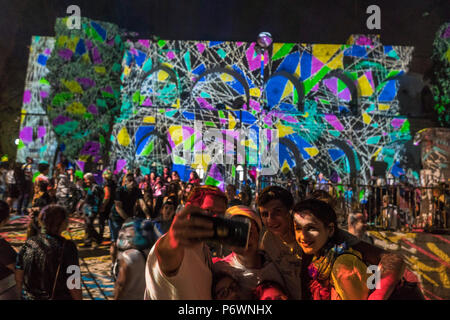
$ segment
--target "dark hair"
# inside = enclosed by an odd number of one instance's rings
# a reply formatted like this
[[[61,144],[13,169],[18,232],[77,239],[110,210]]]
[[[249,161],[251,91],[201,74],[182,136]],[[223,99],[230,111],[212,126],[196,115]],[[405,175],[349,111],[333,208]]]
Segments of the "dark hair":
[[[294,206],[293,211],[294,214],[304,211],[308,211],[315,217],[319,220],[326,226],[333,222],[336,230],[337,226],[337,217],[335,212],[331,205],[321,200],[311,198],[301,201]]]
[[[310,194],[308,195],[306,199],[313,199],[320,200],[327,203],[328,204],[332,207],[335,208],[336,206],[336,199],[326,191],[322,190],[319,189],[314,191]]]
[[[172,193],[171,193],[164,202],[163,205],[163,206],[167,204],[169,205],[173,205],[175,208],[175,209],[177,208],[179,203],[178,202],[178,196],[176,194]]]
[[[8,204],[5,201],[1,200],[0,201],[0,223],[7,220],[9,218],[10,214],[10,208]]]
[[[226,186],[226,191],[230,193],[236,193],[237,189],[235,185],[231,184],[230,184]]]
[[[42,192],[48,191],[47,190],[49,185],[48,181],[44,180],[39,180],[37,183],[38,190]]]
[[[183,201],[186,201],[190,194],[193,190],[195,186],[193,183],[187,183],[184,188],[182,197]],[[190,190],[188,193],[186,190],[190,185]]]
[[[65,208],[59,205],[51,204],[43,208],[40,213],[38,219],[47,234],[58,235],[61,226],[64,222],[68,216],[67,212]]]
[[[127,173],[125,177],[125,180],[129,182],[134,181],[134,174],[132,173]]]
[[[260,300],[262,296],[265,289],[273,287],[277,289],[284,294],[289,298],[287,293],[285,289],[277,282],[270,280],[265,280],[260,283],[256,287],[253,292],[254,300]]]
[[[195,171],[191,171],[190,175],[191,174],[194,174],[194,179],[199,179],[198,173]]]
[[[146,195],[148,199],[149,198],[153,199],[153,189],[151,184],[149,183],[147,183],[144,188],[143,190],[144,196],[145,197]]]
[[[189,186],[191,186],[191,190],[196,186],[192,183],[186,183],[185,185],[185,189]]]
[[[49,164],[45,163],[39,163],[38,166],[38,171],[42,173],[43,172],[48,169],[49,169]]]
[[[247,195],[247,203],[243,203],[244,205],[249,206],[251,205],[252,201],[252,196],[253,198],[251,187],[247,185],[244,185],[240,192],[240,194],[243,194]]]
[[[215,294],[215,288],[219,281],[227,277],[231,278],[234,281],[239,284],[239,283],[235,277],[228,273],[223,271],[218,271],[220,272],[213,273],[211,289],[211,297],[214,299],[216,299]]]
[[[292,208],[294,201],[292,194],[287,190],[281,187],[277,186],[270,186],[265,188],[264,188],[260,195],[258,197],[257,202],[257,206],[260,207],[265,205],[271,201],[274,200],[280,200],[283,204],[288,210]]]
[[[244,185],[242,188],[241,192],[248,194],[248,195],[251,199],[252,195],[252,190],[249,185]]]
[[[173,193],[178,195],[178,194],[181,189],[181,187],[178,182],[170,182],[166,190],[166,194],[171,194]]]

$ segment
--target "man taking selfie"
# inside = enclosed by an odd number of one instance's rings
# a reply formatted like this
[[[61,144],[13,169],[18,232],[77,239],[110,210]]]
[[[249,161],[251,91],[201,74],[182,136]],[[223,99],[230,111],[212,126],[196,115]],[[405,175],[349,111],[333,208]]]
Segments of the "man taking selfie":
[[[146,267],[146,289],[144,299],[149,300],[211,300],[212,274],[211,270],[212,262],[210,252],[204,241],[214,235],[213,223],[199,217],[193,217],[192,214],[200,213],[212,216],[223,216],[227,208],[227,197],[219,188],[211,186],[202,186],[194,188],[189,197],[185,207],[175,217],[168,232],[161,237],[154,245],[149,254]]]

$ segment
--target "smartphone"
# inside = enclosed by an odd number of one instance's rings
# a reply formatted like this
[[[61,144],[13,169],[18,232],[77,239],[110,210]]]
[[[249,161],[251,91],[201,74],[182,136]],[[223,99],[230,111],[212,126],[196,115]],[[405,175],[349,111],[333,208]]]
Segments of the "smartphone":
[[[215,217],[199,213],[194,213],[190,215],[192,216],[211,221],[213,223],[214,233],[213,237],[209,238],[202,239],[202,240],[215,242],[221,244],[233,247],[247,248],[249,239],[251,223],[249,219],[245,217],[241,216],[236,216],[232,218],[219,217]]]

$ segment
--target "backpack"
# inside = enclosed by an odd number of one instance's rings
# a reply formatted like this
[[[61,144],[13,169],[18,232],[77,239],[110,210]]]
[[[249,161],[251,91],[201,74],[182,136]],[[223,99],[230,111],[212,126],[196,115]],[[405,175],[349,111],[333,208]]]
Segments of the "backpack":
[[[118,234],[117,242],[116,242],[118,253],[117,258],[113,264],[112,269],[112,276],[115,282],[119,273],[119,264],[118,262],[120,257],[126,250],[133,249],[138,250],[141,254],[145,262],[147,260],[147,256],[143,250],[151,248],[154,244],[164,233],[160,225],[154,221],[152,221],[135,217],[131,217],[126,219],[121,228]]]

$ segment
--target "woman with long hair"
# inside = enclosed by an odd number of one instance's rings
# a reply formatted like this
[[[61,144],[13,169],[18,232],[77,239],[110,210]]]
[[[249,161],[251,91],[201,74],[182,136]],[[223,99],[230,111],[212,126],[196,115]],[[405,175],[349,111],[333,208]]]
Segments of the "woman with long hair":
[[[198,175],[196,171],[191,171],[189,180],[187,181],[195,186],[200,185],[201,180]]]
[[[18,290],[22,293],[22,298],[26,300],[82,300],[82,294],[81,288],[69,289],[67,284],[74,271],[79,270],[78,252],[75,243],[64,238],[61,235],[68,225],[68,215],[66,210],[62,206],[56,205],[50,205],[43,208],[40,213],[38,219],[41,226],[41,233],[28,239],[22,247],[18,255],[16,264],[17,272],[17,278],[16,278]],[[75,283],[80,283],[79,279]]]

